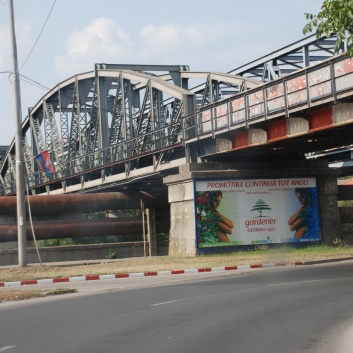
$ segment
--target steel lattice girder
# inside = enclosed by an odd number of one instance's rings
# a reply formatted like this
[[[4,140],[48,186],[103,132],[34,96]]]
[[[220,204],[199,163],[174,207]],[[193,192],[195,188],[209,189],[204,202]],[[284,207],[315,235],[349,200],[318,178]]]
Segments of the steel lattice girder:
[[[254,87],[259,84],[253,80],[222,73],[197,73],[186,71],[186,66],[172,67],[168,74],[157,76],[153,73],[128,70],[120,70],[97,64],[93,72],[77,75],[61,83],[42,98],[30,112],[23,124],[24,147],[26,154],[27,175],[38,171],[38,167],[30,162],[30,158],[48,149],[60,175],[69,176],[94,167],[96,152],[102,156],[102,163],[114,163],[129,158],[125,168],[128,175],[132,167],[138,167],[140,154],[159,152],[156,161],[157,165],[165,158],[169,159],[173,149],[164,150],[178,141],[182,119],[196,111],[196,93],[187,89],[187,81],[194,78],[203,79],[211,84],[205,103],[219,99],[218,93],[221,86],[232,87],[238,91]],[[13,175],[7,177],[9,164],[7,160],[2,166],[1,174],[8,183],[15,179]],[[45,183],[49,180],[42,172],[39,178],[30,177],[31,185]],[[13,143],[9,150],[9,156],[13,155],[15,147]],[[14,192],[13,181],[8,189]],[[146,67],[157,71],[161,67]],[[143,70],[145,67],[135,67]],[[10,174],[15,173],[10,168]]]
[[[188,66],[95,64],[95,71],[76,75],[62,82],[41,98],[31,110],[22,125],[23,142],[25,149],[26,172],[31,173],[32,168],[37,169],[29,159],[49,147],[54,163],[63,164],[62,169],[67,171],[67,177],[84,167],[81,164],[88,154],[100,155],[109,159],[102,159],[102,163],[115,163],[118,159],[135,158],[135,165],[140,153],[152,152],[162,148],[157,155],[158,163],[169,155],[173,149],[162,149],[176,143],[181,126],[177,124],[184,117],[194,113],[197,106],[214,102],[225,97],[256,86],[261,81],[269,81],[279,76],[306,66],[314,62],[334,55],[333,50],[336,38],[323,38],[316,40],[315,36],[311,36],[227,73],[208,73],[190,72]],[[13,160],[15,153],[15,141],[13,140],[1,167],[0,180],[0,189],[3,194],[14,192],[14,175]],[[194,78],[205,80],[201,84],[190,89],[188,82]],[[156,144],[155,136],[167,135]],[[145,136],[152,131],[155,135]],[[40,178],[39,183],[46,182]],[[94,166],[88,163],[88,168]],[[162,72],[167,73],[155,75]]]
[[[336,37],[334,36],[329,38],[325,37],[317,39],[315,35],[312,35],[300,40],[251,62],[230,71],[229,73],[255,79],[264,82],[268,82],[293,72],[329,58],[335,55],[334,49],[336,42]],[[345,44],[343,45],[342,51],[346,51]]]
[[[187,66],[163,67],[150,66],[135,67],[138,71],[117,69],[101,65],[95,65],[95,71],[74,76],[58,85],[42,98],[30,111],[22,125],[23,141],[26,157],[27,174],[38,173],[38,166],[33,163],[32,157],[48,149],[61,176],[69,176],[84,168],[95,167],[92,163],[87,163],[87,155],[98,154],[105,150],[103,163],[107,162],[112,163],[125,158],[135,158],[134,167],[140,154],[148,153],[160,150],[157,163],[172,152],[169,148],[166,155],[162,150],[176,143],[181,129],[182,118],[196,112],[196,93],[188,89],[187,81],[195,77],[210,80],[214,91],[218,91],[218,86],[226,82],[228,86],[252,88],[256,83],[251,80],[220,73],[190,73]],[[3,194],[14,192],[14,171],[11,158],[15,153],[14,141],[9,149],[1,170],[1,180],[8,185],[2,185]],[[31,186],[47,182],[47,177],[42,174],[38,179],[31,177]],[[169,70],[168,74],[157,76],[153,73],[141,71],[146,68],[156,70]],[[131,159],[126,168],[131,169]],[[214,93],[212,100],[217,100]]]

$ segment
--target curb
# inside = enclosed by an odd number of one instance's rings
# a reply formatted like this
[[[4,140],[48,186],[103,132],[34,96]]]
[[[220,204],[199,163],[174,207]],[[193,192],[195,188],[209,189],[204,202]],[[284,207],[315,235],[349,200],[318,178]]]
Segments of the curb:
[[[327,259],[325,260],[317,260],[307,261],[302,264],[305,265],[303,264],[307,265],[320,264],[327,263],[338,262],[350,260],[353,260],[353,257],[346,257],[344,258]]]
[[[216,272],[240,270],[253,269],[289,266],[288,264],[282,263],[270,263],[266,264],[255,264],[235,266],[217,267],[212,267],[194,269],[176,270],[152,271],[147,272],[125,273],[116,274],[98,275],[77,276],[46,279],[29,280],[6,282],[0,282],[0,287],[11,287],[32,285],[41,284],[59,283],[68,282],[91,281],[111,279],[130,278],[137,277],[162,276],[188,274],[211,272]],[[297,266],[304,265],[303,262],[298,261],[293,263],[292,265]]]

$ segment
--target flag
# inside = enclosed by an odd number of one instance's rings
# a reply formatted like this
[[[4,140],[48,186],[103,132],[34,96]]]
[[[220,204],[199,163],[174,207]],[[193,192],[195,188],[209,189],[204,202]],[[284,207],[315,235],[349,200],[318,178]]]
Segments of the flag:
[[[48,150],[46,150],[36,156],[35,157],[41,171],[46,173],[48,175],[56,172],[55,171],[54,165],[51,160],[50,154],[49,154]]]

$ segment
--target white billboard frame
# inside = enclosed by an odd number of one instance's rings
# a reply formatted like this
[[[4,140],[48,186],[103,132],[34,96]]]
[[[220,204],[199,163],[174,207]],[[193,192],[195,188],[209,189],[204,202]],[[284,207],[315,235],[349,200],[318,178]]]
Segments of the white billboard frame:
[[[226,179],[194,179],[195,205],[196,245],[198,249],[235,246],[252,246],[256,245],[313,242],[321,242],[321,236],[319,214],[319,202],[317,188],[317,181],[315,177],[289,177],[284,178],[251,178],[240,179],[236,178]]]

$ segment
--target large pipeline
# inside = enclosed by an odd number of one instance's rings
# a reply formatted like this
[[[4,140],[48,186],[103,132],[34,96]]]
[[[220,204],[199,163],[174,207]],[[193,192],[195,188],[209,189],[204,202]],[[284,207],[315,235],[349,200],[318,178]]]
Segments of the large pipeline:
[[[76,220],[46,221],[33,222],[34,233],[37,240],[70,238],[89,237],[97,237],[113,235],[130,235],[143,234],[143,227],[142,220],[136,220],[136,217],[131,220],[125,220],[110,219]],[[4,242],[17,241],[17,225],[13,223],[7,224],[0,224],[0,242]],[[156,229],[157,233],[169,233],[169,220],[156,223]],[[27,221],[26,230],[27,240],[33,240],[32,228]]]
[[[117,192],[108,192],[106,193],[77,194],[43,195],[33,195],[29,196],[31,214],[37,214],[74,213],[81,212],[85,213],[106,210],[131,209],[139,209],[141,200],[143,201],[145,208],[164,208],[168,207],[168,203],[167,196],[163,197],[156,197],[150,194],[142,192],[129,192],[125,193]],[[16,196],[4,196],[0,198],[0,215],[16,215]],[[28,213],[28,196],[25,196],[25,202]]]
[[[353,223],[353,207],[340,207],[339,210],[339,212],[341,224],[349,223]]]
[[[343,200],[353,200],[353,186],[351,185],[338,185],[338,194],[337,196],[338,200],[342,201]]]

